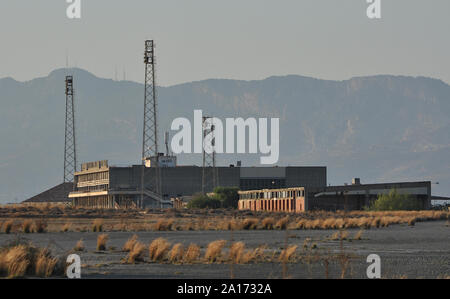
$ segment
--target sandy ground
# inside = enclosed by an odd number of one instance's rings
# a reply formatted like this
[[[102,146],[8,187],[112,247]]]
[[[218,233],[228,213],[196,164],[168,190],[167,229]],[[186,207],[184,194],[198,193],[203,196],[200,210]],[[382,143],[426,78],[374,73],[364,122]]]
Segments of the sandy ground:
[[[134,233],[130,232],[109,232],[108,251],[95,252],[97,233],[87,232],[59,232],[61,233],[25,234],[0,234],[0,245],[4,245],[19,238],[30,240],[35,244],[44,247],[49,246],[55,254],[64,254],[70,251],[79,239],[83,239],[87,251],[79,253],[83,264],[82,277],[91,278],[230,278],[232,274],[236,278],[281,278],[287,276],[293,278],[326,278],[326,268],[322,262],[309,263],[305,262],[290,263],[285,271],[280,263],[276,262],[240,265],[220,264],[198,264],[182,265],[149,263],[142,263],[131,265],[120,263],[127,254],[120,251],[123,245]],[[378,254],[381,258],[381,272],[383,278],[438,278],[450,276],[450,229],[444,220],[434,222],[421,222],[412,227],[405,225],[393,225],[387,228],[364,230],[361,240],[346,240],[342,242],[344,252],[353,256],[346,271],[345,278],[366,278],[367,264],[366,259],[369,254]],[[157,237],[163,237],[174,243],[181,242],[186,246],[194,242],[204,250],[209,242],[220,239],[245,242],[247,248],[255,248],[260,245],[267,244],[269,250],[281,250],[285,245],[287,234],[283,231],[261,231],[181,231],[155,232],[138,232],[139,240],[147,245]],[[289,230],[288,235],[288,244],[299,245],[299,253],[306,238],[311,238],[310,244],[316,243],[318,248],[311,251],[323,254],[341,252],[340,241],[334,241],[329,238],[335,231],[331,230]],[[342,267],[338,262],[333,262],[329,265],[328,274],[330,278],[341,277]],[[350,229],[349,238],[353,237],[360,229]]]

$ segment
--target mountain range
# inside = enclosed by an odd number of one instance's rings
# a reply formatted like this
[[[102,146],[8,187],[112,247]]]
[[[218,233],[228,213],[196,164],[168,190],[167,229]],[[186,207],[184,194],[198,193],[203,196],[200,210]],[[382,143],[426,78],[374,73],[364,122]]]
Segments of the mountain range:
[[[165,151],[163,141],[163,131],[169,131],[172,120],[178,117],[193,118],[193,109],[202,109],[203,113],[224,119],[228,117],[278,117],[280,121],[280,159],[278,165],[327,166],[329,185],[349,183],[353,177],[360,177],[363,183],[420,180],[440,182],[432,186],[433,194],[450,196],[450,85],[440,80],[431,78],[382,75],[353,78],[341,81],[323,80],[295,75],[287,75],[252,81],[213,79],[157,88],[161,152]],[[113,165],[139,164],[141,153],[144,85],[140,83],[99,78],[84,69],[56,69],[46,77],[20,82],[10,78],[0,79],[0,201],[4,203],[23,200],[61,182],[63,178],[64,125],[65,109],[64,78],[68,73],[74,76],[78,163],[106,159]],[[235,164],[238,159],[245,166],[259,166],[259,155],[243,154],[229,155],[219,154],[218,165]],[[183,154],[178,157],[179,164],[201,164],[201,154]]]

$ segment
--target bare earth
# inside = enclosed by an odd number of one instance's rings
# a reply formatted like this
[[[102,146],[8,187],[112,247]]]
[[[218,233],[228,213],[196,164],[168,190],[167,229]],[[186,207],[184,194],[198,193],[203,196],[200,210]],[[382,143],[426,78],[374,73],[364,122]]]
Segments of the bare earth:
[[[316,244],[318,248],[310,249],[311,256],[341,253],[342,251],[353,256],[345,272],[345,278],[366,278],[367,256],[374,253],[381,257],[382,278],[448,278],[450,274],[450,228],[445,221],[419,222],[413,227],[402,224],[376,229],[364,230],[361,240],[351,240],[360,229],[350,229],[348,239],[341,242],[328,238],[337,230],[291,230],[287,232],[278,230],[222,231],[163,231],[137,232],[140,241],[147,244],[159,236],[169,240],[172,244],[180,242],[187,246],[191,243],[196,243],[204,250],[209,242],[221,239],[245,242],[246,248],[254,248],[265,243],[271,251],[283,249],[287,241],[289,245],[298,245],[298,252],[301,253],[305,239],[310,238],[310,244]],[[87,278],[221,278],[262,278],[327,278],[326,268],[322,260],[311,262],[303,261],[288,264],[286,269],[277,261],[253,264],[235,265],[221,263],[207,264],[203,263],[187,264],[154,263],[148,262],[131,265],[120,262],[128,254],[121,251],[122,245],[135,233],[131,232],[109,232],[108,251],[102,252],[95,252],[98,233],[88,232],[51,232],[40,234],[0,234],[0,245],[4,245],[19,238],[25,239],[43,247],[49,246],[55,254],[67,254],[79,239],[83,239],[87,250],[79,254],[83,264],[82,277]],[[328,269],[328,277],[333,278],[341,277],[343,267],[338,261],[332,261]]]

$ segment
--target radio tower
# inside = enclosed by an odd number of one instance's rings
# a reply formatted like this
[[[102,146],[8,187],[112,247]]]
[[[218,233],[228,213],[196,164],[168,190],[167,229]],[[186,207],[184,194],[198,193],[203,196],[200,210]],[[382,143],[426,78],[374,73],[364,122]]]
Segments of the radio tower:
[[[66,76],[65,83],[66,104],[65,127],[65,138],[64,161],[64,182],[74,182],[74,174],[76,171],[76,154],[75,131],[75,118],[74,103],[74,99],[73,76]]]
[[[154,173],[151,179],[151,191],[159,195],[161,194],[161,176],[159,166],[158,149],[157,114],[156,92],[155,77],[155,65],[154,44],[154,40],[146,40],[145,43],[144,62],[145,66],[145,82],[144,105],[143,141],[142,148],[142,164],[143,162],[141,181],[142,194],[141,201],[141,205],[143,205],[143,201],[145,185],[145,163],[147,159],[151,159],[151,167],[155,168]]]
[[[204,140],[206,136],[210,135],[212,148],[206,151],[203,145],[203,158],[202,181],[202,193],[205,194],[208,189],[214,190],[218,183],[218,175],[216,167],[215,139],[214,133],[215,129],[213,122],[213,118],[208,116],[204,116],[202,121],[203,139]]]

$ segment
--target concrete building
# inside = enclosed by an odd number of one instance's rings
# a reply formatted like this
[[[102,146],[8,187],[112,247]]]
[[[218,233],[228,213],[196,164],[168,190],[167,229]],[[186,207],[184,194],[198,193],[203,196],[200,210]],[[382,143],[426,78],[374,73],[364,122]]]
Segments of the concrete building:
[[[141,181],[142,167],[144,167],[145,176],[144,195],[144,207],[168,207],[172,205],[171,198],[189,196],[202,191],[202,167],[192,166],[161,167],[162,187],[163,203],[152,199],[151,193],[146,184],[151,176],[155,175],[155,168],[136,165],[125,167],[108,166],[107,160],[83,164],[81,171],[75,173],[75,191],[70,193],[69,197],[75,206],[97,208],[120,208],[137,207],[142,194]],[[284,188],[298,186],[305,186],[309,188],[316,188],[325,187],[327,183],[326,167],[217,167],[218,177],[218,186],[227,187],[238,187],[242,190]],[[206,186],[206,192],[212,192],[213,186]]]
[[[365,207],[370,205],[381,194],[388,194],[392,189],[396,189],[399,194],[408,194],[410,198],[414,198],[418,200],[422,203],[422,209],[427,209],[431,208],[431,182],[427,181],[419,182],[409,182],[374,184],[361,184],[359,178],[353,179],[352,185],[336,186],[329,186],[313,187],[309,186],[294,188],[287,188],[276,190],[262,190],[240,191],[239,209],[243,210],[266,211],[291,212],[301,212],[311,210],[361,210]]]

